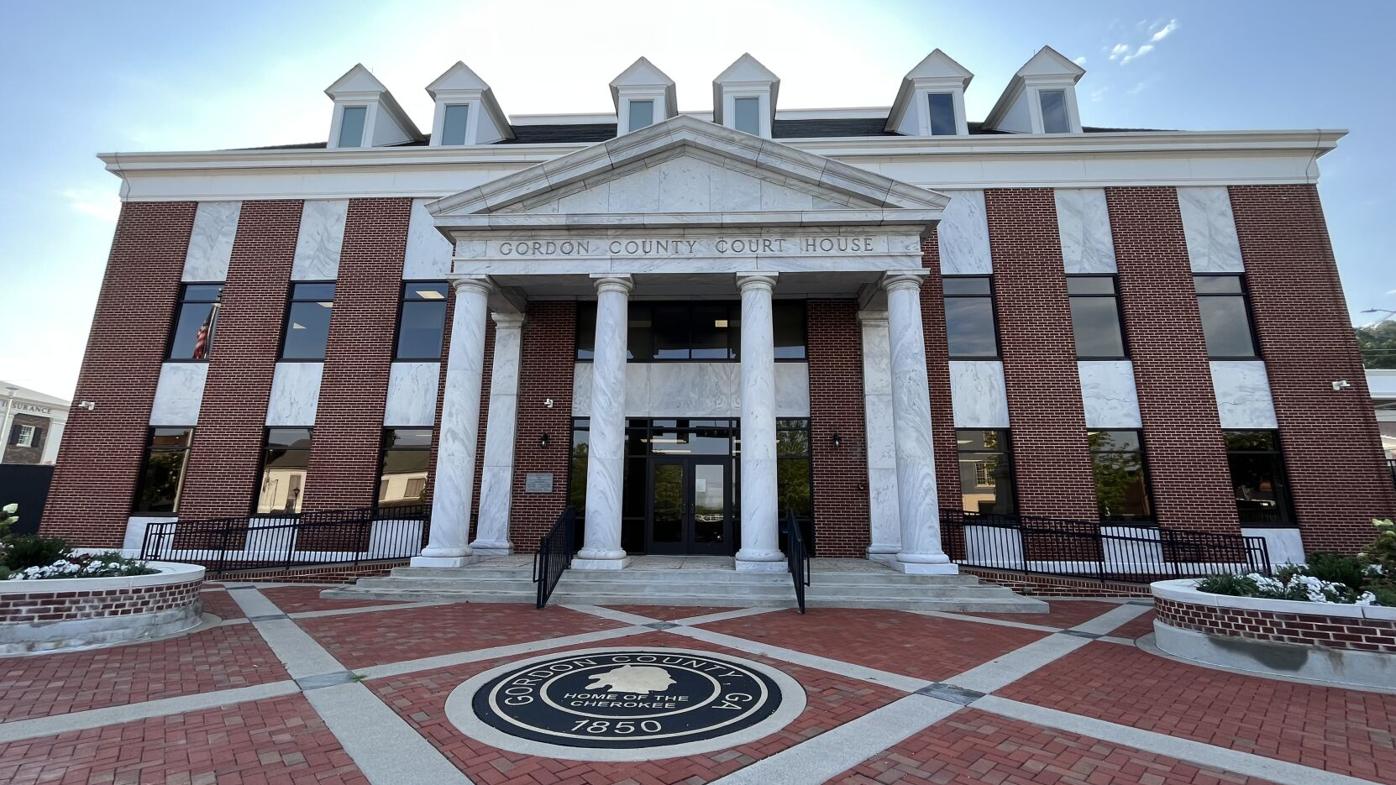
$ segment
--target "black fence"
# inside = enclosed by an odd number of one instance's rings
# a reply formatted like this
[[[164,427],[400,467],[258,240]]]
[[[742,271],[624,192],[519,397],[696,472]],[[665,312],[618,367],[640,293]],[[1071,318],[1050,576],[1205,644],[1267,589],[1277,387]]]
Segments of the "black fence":
[[[425,505],[310,512],[294,515],[250,516],[148,523],[141,549],[141,559],[180,561],[204,565],[212,576],[237,571],[331,564],[354,566],[365,563],[403,560],[419,554],[428,539],[431,508]]]
[[[533,580],[536,585],[536,608],[541,609],[545,607],[564,571],[569,568],[576,552],[575,525],[576,516],[573,507],[566,507],[547,533],[540,540],[539,548],[534,557],[533,566]]]
[[[54,469],[53,465],[0,464],[0,506],[15,503],[19,505],[18,510],[19,521],[11,529],[12,534],[32,534],[37,532],[49,491]]]
[[[804,538],[801,531],[802,527],[793,514],[789,513],[783,526],[786,536],[786,545],[787,567],[791,577],[800,614],[806,613],[806,589],[810,584],[810,556],[805,546]]]
[[[1134,524],[1060,519],[1029,516],[996,516],[941,510],[942,545],[955,563],[965,566],[1136,583],[1235,572],[1271,574],[1267,545],[1261,537],[1190,531]]]
[[[1392,477],[1393,483],[1396,483],[1396,458],[1387,458],[1386,463],[1389,471]]]

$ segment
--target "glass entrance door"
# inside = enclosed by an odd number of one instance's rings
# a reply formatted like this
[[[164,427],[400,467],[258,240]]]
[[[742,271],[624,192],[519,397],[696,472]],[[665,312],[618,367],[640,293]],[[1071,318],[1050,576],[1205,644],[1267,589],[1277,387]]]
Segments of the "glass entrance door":
[[[646,538],[647,553],[732,555],[731,485],[729,474],[730,458],[693,456],[689,457],[654,457],[650,459],[649,493],[650,505]]]

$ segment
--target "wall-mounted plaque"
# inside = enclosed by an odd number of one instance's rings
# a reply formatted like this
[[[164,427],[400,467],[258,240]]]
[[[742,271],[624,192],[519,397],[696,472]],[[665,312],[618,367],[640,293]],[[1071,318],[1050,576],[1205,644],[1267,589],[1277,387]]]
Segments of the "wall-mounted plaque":
[[[551,493],[553,490],[553,473],[527,473],[525,480],[525,493]]]

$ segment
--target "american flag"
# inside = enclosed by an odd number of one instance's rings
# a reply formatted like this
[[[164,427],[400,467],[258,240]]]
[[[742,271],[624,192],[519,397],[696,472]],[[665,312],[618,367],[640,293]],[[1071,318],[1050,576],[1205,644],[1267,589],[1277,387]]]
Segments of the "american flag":
[[[192,352],[193,359],[206,359],[208,354],[209,344],[213,321],[215,315],[217,311],[217,306],[211,308],[208,315],[197,331]]]

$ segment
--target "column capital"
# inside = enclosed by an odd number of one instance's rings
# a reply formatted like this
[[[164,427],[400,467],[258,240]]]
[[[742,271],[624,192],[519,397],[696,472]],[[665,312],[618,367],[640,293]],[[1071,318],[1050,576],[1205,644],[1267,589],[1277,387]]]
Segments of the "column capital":
[[[633,278],[627,274],[590,274],[597,293],[609,291],[619,292],[628,295],[634,288]]]
[[[740,291],[744,291],[750,288],[762,288],[769,292],[774,290],[777,282],[778,273],[772,272],[740,272],[735,274],[736,283]]]
[[[468,290],[477,290],[487,295],[492,294],[495,288],[493,284],[487,276],[462,276],[449,279],[456,293],[461,294]]]
[[[498,328],[505,329],[518,329],[525,323],[526,319],[525,314],[521,313],[503,312],[495,311],[491,313],[491,318]]]
[[[894,270],[885,272],[879,284],[888,292],[905,289],[919,290],[925,278],[929,277],[929,270],[923,269],[916,269],[912,270]]]

